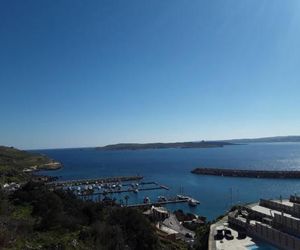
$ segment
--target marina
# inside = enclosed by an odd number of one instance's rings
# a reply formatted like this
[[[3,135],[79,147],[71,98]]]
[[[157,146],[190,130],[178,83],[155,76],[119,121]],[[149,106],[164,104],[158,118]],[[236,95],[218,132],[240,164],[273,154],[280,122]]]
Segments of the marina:
[[[78,179],[70,180],[58,181],[48,182],[47,185],[53,187],[58,188],[62,188],[68,186],[76,186],[94,184],[112,183],[116,182],[133,181],[139,181],[143,179],[143,176],[135,175],[137,176],[125,176],[105,177],[101,178],[83,179]]]
[[[109,152],[90,149],[81,150],[76,149],[60,150],[42,150],[34,152],[50,155],[48,156],[63,163],[63,169],[53,171],[40,171],[39,174],[50,176],[59,176],[59,181],[83,179],[94,179],[99,177],[122,176],[144,176],[138,182],[149,182],[153,181],[167,186],[170,190],[159,189],[155,190],[123,193],[116,193],[109,195],[118,200],[123,199],[125,195],[129,195],[128,204],[136,204],[143,203],[143,197],[148,196],[152,201],[156,201],[158,196],[172,197],[178,194],[186,194],[200,201],[201,205],[194,208],[189,206],[185,203],[169,204],[168,208],[172,210],[181,209],[185,212],[191,212],[205,215],[211,221],[228,210],[232,204],[252,202],[261,198],[276,198],[280,195],[285,198],[292,194],[298,193],[300,189],[300,184],[297,179],[277,178],[253,178],[251,182],[239,177],[232,178],[209,175],[203,175],[191,174],[191,170],[199,166],[203,166],[220,168],[241,169],[291,171],[298,169],[300,153],[300,143],[288,144],[253,144],[211,149],[176,149],[164,150],[120,151]],[[129,181],[122,184],[130,184],[137,181]],[[100,192],[104,190],[94,190]],[[180,187],[184,188],[183,192]]]
[[[128,188],[130,189],[122,189],[124,190],[119,189],[115,190],[111,189],[100,192],[92,192],[82,193],[78,194],[78,196],[95,195],[104,195],[118,193],[124,193],[131,192],[136,193],[142,191],[147,191],[163,189],[165,190],[169,190],[169,188],[163,185],[158,185],[157,183],[157,186],[153,187],[149,187],[134,189]]]
[[[111,195],[117,194],[128,193],[132,193],[136,194],[140,192],[147,191],[151,191],[162,190],[169,191],[169,187],[165,185],[160,184],[154,181],[140,181],[144,178],[141,176],[125,176],[119,177],[110,177],[91,179],[87,179],[59,181],[51,182],[47,183],[50,189],[62,189],[71,192],[82,199],[87,200],[92,200],[100,202],[103,201],[116,201],[117,199]],[[185,195],[179,194],[173,197],[158,196],[156,201],[151,201],[149,197],[145,196],[143,201],[132,204],[127,204],[127,201],[125,206],[132,207],[161,206],[168,204],[183,203],[187,203],[191,207],[195,207],[201,203],[197,200]],[[125,201],[127,199],[124,197]]]
[[[183,199],[180,194],[175,197],[171,198],[165,198],[165,200],[159,200],[156,202],[149,202],[145,203],[137,204],[128,205],[128,207],[137,207],[142,208],[140,207],[155,206],[159,206],[157,207],[164,205],[178,203],[188,203],[191,201],[195,202],[195,204],[200,204],[200,202],[190,197],[186,196],[185,195]]]

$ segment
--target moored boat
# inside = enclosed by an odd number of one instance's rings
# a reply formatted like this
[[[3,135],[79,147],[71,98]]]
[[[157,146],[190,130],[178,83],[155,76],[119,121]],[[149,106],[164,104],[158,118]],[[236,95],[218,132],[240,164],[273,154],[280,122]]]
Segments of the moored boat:
[[[190,199],[190,197],[182,195],[177,195],[177,198],[180,200],[186,200]]]
[[[162,196],[158,196],[158,202],[162,202],[167,201],[166,197]]]

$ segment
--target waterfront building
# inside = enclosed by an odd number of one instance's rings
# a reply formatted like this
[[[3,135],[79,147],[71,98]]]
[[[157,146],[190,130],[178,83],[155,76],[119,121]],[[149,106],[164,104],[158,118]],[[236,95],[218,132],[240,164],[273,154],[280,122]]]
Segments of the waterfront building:
[[[289,250],[300,250],[300,197],[291,195],[289,200],[268,200],[262,199],[257,203],[239,207],[228,215],[228,222],[230,227],[234,228],[238,231],[243,232],[252,237],[267,242],[280,249]]]

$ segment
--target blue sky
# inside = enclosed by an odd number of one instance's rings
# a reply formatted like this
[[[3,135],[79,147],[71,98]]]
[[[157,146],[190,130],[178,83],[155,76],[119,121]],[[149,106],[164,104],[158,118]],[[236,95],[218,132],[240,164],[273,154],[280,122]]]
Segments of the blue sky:
[[[300,134],[300,1],[264,0],[206,0],[201,1],[153,0],[119,1],[115,0],[99,1],[56,0],[38,1],[4,1],[0,3],[0,144],[26,148],[45,148],[91,146],[122,142],[163,142]]]

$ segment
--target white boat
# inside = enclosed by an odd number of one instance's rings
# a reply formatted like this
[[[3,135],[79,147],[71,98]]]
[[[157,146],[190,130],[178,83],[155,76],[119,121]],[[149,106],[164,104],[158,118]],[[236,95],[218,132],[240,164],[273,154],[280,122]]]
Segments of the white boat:
[[[192,207],[196,207],[199,202],[191,198],[188,200],[188,205]]]
[[[138,193],[140,191],[138,189],[134,189],[133,191],[134,193]]]
[[[177,195],[177,198],[180,200],[186,200],[190,199],[190,197],[182,195]]]
[[[150,203],[150,198],[149,197],[145,197],[143,202],[146,204]]]
[[[158,196],[158,202],[162,202],[167,201],[166,197],[162,196]]]

